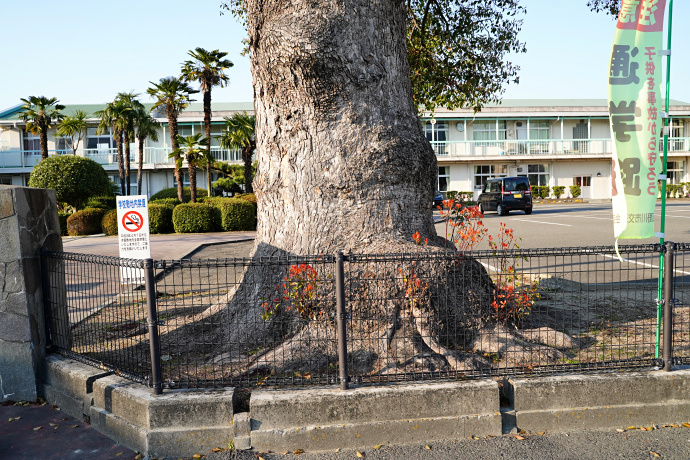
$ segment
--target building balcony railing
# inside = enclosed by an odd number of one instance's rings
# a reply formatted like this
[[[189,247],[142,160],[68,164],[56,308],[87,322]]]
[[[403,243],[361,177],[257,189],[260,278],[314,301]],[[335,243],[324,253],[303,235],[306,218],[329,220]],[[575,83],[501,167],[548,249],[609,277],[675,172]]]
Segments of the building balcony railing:
[[[438,157],[444,158],[451,157],[480,157],[510,155],[598,155],[611,154],[613,149],[613,141],[609,139],[571,139],[567,140],[555,139],[545,140],[517,140],[463,141],[431,141],[432,146]],[[690,138],[669,138],[669,152],[688,152],[690,148]],[[663,151],[663,139],[659,144],[659,151]]]
[[[0,150],[0,168],[33,168],[42,158],[40,150],[33,151],[11,150]],[[89,158],[104,166],[118,165],[117,148],[99,148],[97,149],[81,149],[77,151],[77,155]],[[173,149],[164,147],[145,147],[143,164],[150,165],[154,164],[159,165],[163,164],[174,165],[174,159],[167,157]],[[212,147],[211,152],[214,158],[219,161],[237,163],[242,161],[240,150],[231,150]],[[48,150],[49,156],[73,154],[72,150]],[[138,163],[138,151],[133,149],[130,153],[130,163]]]

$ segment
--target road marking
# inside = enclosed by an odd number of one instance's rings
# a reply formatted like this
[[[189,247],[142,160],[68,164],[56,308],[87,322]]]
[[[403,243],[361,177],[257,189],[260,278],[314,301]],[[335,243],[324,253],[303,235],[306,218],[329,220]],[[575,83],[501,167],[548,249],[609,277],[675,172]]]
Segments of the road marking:
[[[628,259],[623,258],[623,261],[633,264],[635,264],[640,265],[645,267],[658,269],[660,267],[657,265],[649,264],[635,261]],[[612,255],[597,253],[595,254],[600,255],[604,257],[613,259],[618,260],[618,257]],[[690,272],[686,272],[678,270],[674,270],[674,273],[677,273],[685,275],[690,275]]]
[[[547,224],[551,225],[566,226],[570,227],[573,225],[567,224],[555,223],[551,222],[547,222],[539,221],[528,219],[512,219],[514,220],[527,222],[534,223]]]

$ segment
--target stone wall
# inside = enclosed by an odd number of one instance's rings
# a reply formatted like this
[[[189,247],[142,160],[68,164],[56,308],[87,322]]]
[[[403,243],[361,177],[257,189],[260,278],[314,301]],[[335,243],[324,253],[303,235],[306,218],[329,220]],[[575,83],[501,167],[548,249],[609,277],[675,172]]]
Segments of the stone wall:
[[[58,218],[55,192],[50,190],[0,185],[0,400],[35,400],[37,396],[37,384],[41,363],[45,355],[46,341],[42,297],[42,282],[39,251],[42,247],[57,251],[63,251]]]

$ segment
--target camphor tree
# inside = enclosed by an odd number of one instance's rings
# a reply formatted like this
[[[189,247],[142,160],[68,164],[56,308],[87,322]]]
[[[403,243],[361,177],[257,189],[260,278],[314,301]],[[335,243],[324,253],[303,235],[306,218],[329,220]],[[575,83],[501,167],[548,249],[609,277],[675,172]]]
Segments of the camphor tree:
[[[27,131],[39,135],[42,160],[48,158],[48,147],[47,143],[48,131],[52,126],[53,122],[62,120],[63,116],[60,112],[64,107],[56,98],[47,98],[43,96],[30,96],[27,98],[20,98],[24,104],[20,107],[19,118],[28,124],[26,126]]]
[[[442,250],[446,242],[434,232],[431,206],[437,171],[436,158],[417,117],[420,105],[428,109],[435,106],[480,108],[485,102],[498,99],[505,84],[516,79],[517,67],[505,61],[508,51],[525,51],[517,38],[523,9],[517,0],[444,1],[356,0],[341,2],[243,0],[226,3],[225,8],[246,17],[255,106],[258,169],[253,183],[258,203],[258,229],[252,257],[318,254],[331,254],[339,250],[361,253],[412,253],[419,248],[411,236],[428,239],[427,251]],[[464,330],[463,343],[454,343],[456,351],[466,349],[477,335],[493,333],[487,328],[493,284],[485,269],[471,258],[462,258],[455,267],[441,263],[425,272],[426,279],[446,281],[437,285],[426,285],[427,301],[406,303],[405,279],[411,279],[410,266],[391,267],[387,277],[393,282],[378,286],[388,300],[365,302],[367,286],[362,282],[350,293],[352,314],[372,318],[367,331],[353,329],[349,352],[356,355],[359,335],[383,339],[370,341],[375,358],[368,370],[379,373],[393,339],[403,328],[396,319],[405,311],[407,328],[420,339],[410,345],[422,362],[430,353],[440,359],[426,368],[463,370],[487,364],[478,355],[455,351],[433,339],[440,330]],[[270,372],[298,371],[283,357],[301,355],[293,361],[312,362],[332,352],[314,345],[318,333],[311,324],[282,331],[272,315],[267,321],[262,300],[286,275],[248,268],[239,287],[229,294],[227,304],[212,307],[206,314],[224,314],[226,343],[245,343],[248,349],[261,348],[261,359],[275,367]],[[364,265],[356,269],[365,277],[374,268]],[[446,286],[463,286],[449,295]],[[558,354],[546,350],[543,354],[549,359]],[[260,370],[258,360],[247,371]],[[398,363],[403,371],[411,363]],[[395,269],[403,270],[402,280]]]
[[[177,120],[180,112],[182,111],[193,101],[190,96],[198,91],[193,89],[185,82],[179,78],[175,77],[164,77],[157,83],[150,82],[153,86],[147,89],[147,93],[156,100],[151,110],[164,109],[168,120],[171,145],[173,151],[179,149]],[[184,202],[183,187],[183,173],[181,168],[177,167],[177,159],[176,157],[175,179],[177,184],[178,198],[181,202]]]

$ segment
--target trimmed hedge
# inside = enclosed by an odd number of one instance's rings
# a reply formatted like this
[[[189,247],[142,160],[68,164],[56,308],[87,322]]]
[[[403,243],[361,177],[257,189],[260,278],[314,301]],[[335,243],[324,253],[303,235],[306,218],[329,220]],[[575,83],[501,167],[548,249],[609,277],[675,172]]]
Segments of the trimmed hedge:
[[[58,212],[59,221],[61,233],[62,237],[67,235],[67,222],[68,218],[73,214],[69,212]]]
[[[553,186],[552,189],[553,195],[557,198],[555,199],[560,199],[561,195],[565,192],[565,186]]]
[[[253,193],[246,193],[242,194],[237,194],[234,198],[248,201],[256,205],[257,203],[257,199],[255,194]]]
[[[86,203],[85,208],[97,208],[109,210],[116,209],[116,196],[95,196],[89,198]]]
[[[107,235],[118,235],[118,231],[117,210],[113,209],[106,212],[103,217],[101,221],[101,227],[103,232]]]
[[[223,231],[248,231],[255,230],[257,222],[256,207],[252,202],[246,200],[234,198],[227,198],[217,205],[220,211],[221,223]]]
[[[184,203],[175,207],[173,211],[172,218],[174,229],[176,233],[197,233],[214,231],[214,208],[204,203]]]
[[[153,200],[149,200],[149,204],[158,204],[176,206],[182,203],[176,198],[161,198],[159,199]]]
[[[174,205],[163,202],[157,202],[155,203],[149,203],[148,211],[149,223],[149,229],[150,233],[170,233],[174,231],[173,220],[173,211],[175,207]]]
[[[172,187],[170,188],[164,189],[151,196],[149,202],[156,200],[169,198],[173,198],[177,199],[177,187]],[[191,192],[190,187],[183,187],[183,195],[185,202],[189,202],[191,198]],[[207,189],[197,187],[197,198],[207,195]]]
[[[101,222],[105,213],[105,210],[96,208],[86,208],[71,215],[67,220],[67,234],[71,236],[86,235],[98,234],[102,231],[101,226]]]

